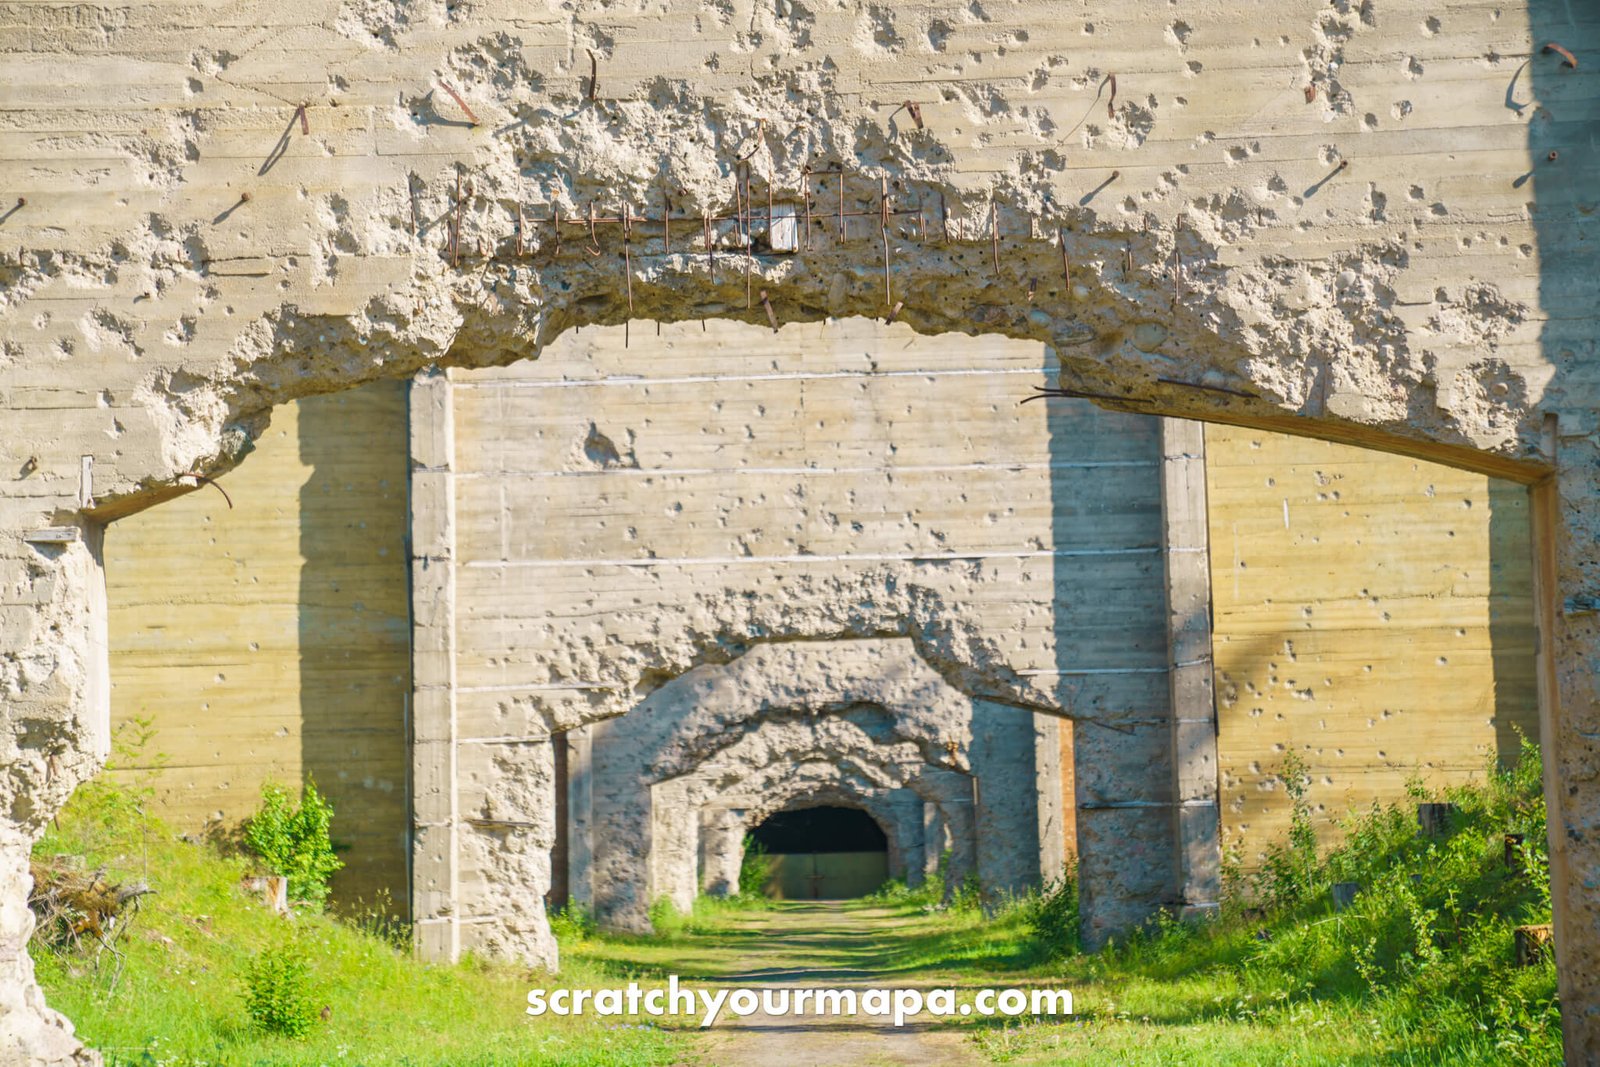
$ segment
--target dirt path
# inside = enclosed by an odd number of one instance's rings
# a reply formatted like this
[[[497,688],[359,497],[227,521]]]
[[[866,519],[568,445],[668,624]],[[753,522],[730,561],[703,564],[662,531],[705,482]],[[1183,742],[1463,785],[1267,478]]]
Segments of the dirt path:
[[[706,976],[721,985],[756,988],[836,987],[860,990],[873,987],[927,987],[928,983],[895,975],[886,965],[889,947],[913,922],[891,911],[822,902],[784,905],[775,910],[738,915],[730,924],[738,935],[748,936],[750,949],[731,959],[729,971]],[[771,1016],[760,1012],[741,1019],[728,1012],[704,1041],[705,1060],[720,1067],[950,1067],[985,1062],[971,1041],[958,1032],[938,1028],[926,1019],[895,1028],[892,1020],[872,1017]]]

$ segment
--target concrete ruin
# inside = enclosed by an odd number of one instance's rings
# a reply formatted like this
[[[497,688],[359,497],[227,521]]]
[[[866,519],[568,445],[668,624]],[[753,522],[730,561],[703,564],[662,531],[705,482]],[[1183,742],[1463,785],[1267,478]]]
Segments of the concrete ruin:
[[[576,326],[731,318],[774,326],[868,315],[924,335],[993,334],[1050,346],[1060,362],[1054,385],[1114,409],[1293,432],[1443,462],[1531,486],[1540,732],[1546,741],[1558,971],[1571,1062],[1600,1058],[1600,835],[1593,538],[1600,525],[1593,362],[1598,271],[1591,246],[1598,23],[1560,4],[1220,4],[1200,13],[1092,1],[1066,18],[1057,4],[717,7],[536,11],[487,5],[257,4],[230,13],[152,4],[78,11],[29,5],[5,13],[6,194],[0,210],[0,752],[0,1056],[21,1063],[91,1062],[34,984],[27,952],[26,853],[55,810],[104,760],[110,709],[103,539],[106,524],[196,489],[243,458],[277,404],[437,367],[413,395],[413,489],[455,478],[445,400],[454,372],[528,359]],[[815,578],[815,602],[872,604],[870,613],[741,614],[730,601],[704,629],[687,605],[667,643],[622,632],[605,650],[616,699],[768,636],[906,638],[961,693],[1044,711],[1064,711],[1046,688],[984,668],[983,630],[960,627],[949,589],[907,584],[890,567],[838,584]],[[437,879],[413,911],[452,903],[468,867],[532,885],[549,879],[548,828],[537,798],[555,778],[550,745],[508,743],[430,784],[423,774],[456,738],[416,737],[419,876]],[[1203,884],[1205,821],[1183,815],[1216,803],[1200,724],[1177,716],[1148,731],[1177,756],[1138,788],[1171,794],[1162,810],[1103,810],[1176,846],[1178,886]],[[470,706],[421,707],[453,698],[461,617],[417,614],[417,721],[460,725]],[[441,611],[475,599],[450,559],[456,531],[446,522],[414,545],[413,594]],[[1192,642],[1198,577],[1163,552],[1168,593],[1159,656]],[[627,710],[583,698],[548,705],[562,729]],[[1187,486],[1185,445],[1170,440],[1162,471],[1169,502]],[[532,911],[496,926],[515,944],[538,936]],[[1173,700],[1211,676],[1162,670]],[[462,831],[483,802],[493,834]]]
[[[1060,874],[1064,856],[1057,843],[1054,869],[1041,869],[1040,813],[1053,814],[1059,843],[1060,771],[1039,773],[1038,755],[1059,761],[1060,743],[1036,745],[1034,713],[972,698],[952,688],[920,657],[910,639],[760,645],[728,665],[695,668],[655,692],[627,716],[595,725],[590,742],[594,799],[592,816],[570,811],[589,825],[593,872],[573,870],[571,884],[603,923],[641,930],[649,902],[664,895],[687,911],[698,891],[700,813],[710,804],[742,813],[740,834],[785,805],[852,783],[859,808],[870,796],[900,809],[880,822],[889,835],[892,873],[927,870],[923,804],[931,805],[961,851],[948,881],[957,887],[971,870],[992,898],[1019,895]],[[834,769],[807,790],[793,785],[802,769],[813,764]],[[725,843],[718,851],[726,868],[738,869]],[[675,858],[664,862],[656,856],[664,846]]]
[[[754,815],[773,806],[744,804],[752,777],[813,770],[812,786],[854,795],[853,807],[921,795],[949,830],[958,882],[970,869],[991,901],[1058,876],[1070,849],[1084,868],[1122,885],[1093,912],[1093,931],[1120,930],[1165,903],[1215,901],[1211,881],[1185,891],[1177,880],[1169,812],[1167,700],[1159,421],[1097,412],[1083,401],[1015,409],[1017,384],[1053,381],[1053,359],[1036,344],[983,345],[955,336],[915,341],[906,329],[854,322],[763,336],[745,327],[692,325],[627,348],[613,331],[560,343],[546,359],[489,372],[426,374],[414,383],[411,410],[414,645],[412,908],[424,953],[446,959],[540,922],[507,914],[509,881],[479,867],[513,833],[566,863],[565,893],[610,926],[645,930],[649,905],[663,895],[687,908],[699,879],[697,830],[707,804]],[[1062,713],[1096,721],[1120,741],[1076,781],[1102,803],[1063,814]],[[920,842],[923,812],[880,817],[901,869]],[[554,866],[520,883],[514,908],[535,907],[562,875]],[[540,777],[544,795],[506,808],[508,783]],[[520,955],[548,960],[551,945],[530,940]],[[1145,861],[1128,863],[1128,842],[1145,843]],[[1216,851],[1215,780],[1209,847]]]

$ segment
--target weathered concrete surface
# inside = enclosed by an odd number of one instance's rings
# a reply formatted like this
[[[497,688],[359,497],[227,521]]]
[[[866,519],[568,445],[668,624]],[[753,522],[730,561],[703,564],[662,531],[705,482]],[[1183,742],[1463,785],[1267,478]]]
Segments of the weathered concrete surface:
[[[1573,1057],[1600,1056],[1600,774],[1594,616],[1558,617],[1559,595],[1593,595],[1600,490],[1593,462],[1596,262],[1589,242],[1600,14],[1560,3],[1218,4],[1196,13],[1095,0],[1067,19],[1052,5],[720,9],[675,5],[591,14],[429,4],[403,9],[326,0],[214,9],[139,3],[86,21],[47,4],[8,9],[2,26],[7,189],[26,202],[1,209],[0,458],[10,476],[0,509],[0,685],[6,714],[0,987],[26,996],[23,847],[104,751],[104,610],[93,524],[184,490],[183,478],[234,463],[275,402],[433,363],[478,364],[519,359],[574,322],[764,315],[761,288],[781,320],[887,310],[917,330],[1003,333],[1056,343],[1068,383],[1168,412],[1292,426],[1306,433],[1415,450],[1531,480],[1566,456],[1540,500],[1543,677],[1563,998]],[[752,256],[750,290],[731,254],[711,266],[686,244],[702,212],[732,210],[734,160],[753,149],[754,199],[793,198],[807,164],[849,163],[847,202],[873,213],[880,180],[933,223],[914,237],[907,216],[888,229],[893,293],[884,293],[869,219],[837,247],[818,234],[802,256]],[[658,203],[664,188],[685,221],[667,255],[638,227],[627,287],[615,230],[591,257],[573,228],[557,254],[547,233],[514,265],[516,204],[572,214]],[[47,1063],[64,1057],[38,1040],[41,1014],[27,1007],[4,1017],[0,1052]],[[1579,55],[1575,72],[1538,47],[1553,38]],[[436,87],[442,77],[472,108],[478,124]],[[458,254],[441,255],[447,225],[459,219]],[[1073,284],[1064,284],[1056,233],[1065,233]],[[76,544],[36,532],[76,527]]]
[[[902,652],[852,684],[850,700],[881,703],[919,726],[920,759],[941,766],[951,742],[965,750],[975,701],[1021,709],[979,710],[976,722],[1032,722],[1031,711],[1108,720],[1118,741],[1087,775],[1151,823],[1151,841],[1170,837],[1169,784],[1151,770],[1168,765],[1157,420],[1097,410],[1081,399],[1017,407],[1020,393],[1055,382],[1057,359],[1037,342],[915,335],[905,327],[856,320],[771,330],[727,323],[673,325],[631,340],[616,327],[565,335],[532,363],[418,379],[413,490],[420,647],[443,652],[418,661],[416,781],[422,795],[452,788],[451,747],[545,735],[629,712],[605,737],[606,780],[590,779],[594,804],[631,791],[626,817],[577,849],[569,891],[611,922],[637,930],[655,896],[693,893],[694,820],[673,824],[665,852],[643,835],[643,784],[690,773],[763,716],[826,705],[877,642],[894,637]],[[1055,871],[1064,858],[1066,825],[1035,794],[1002,816],[1012,786],[1053,766],[1021,725],[994,764],[1008,774],[979,819],[994,852],[979,865],[986,891],[1003,896],[1038,881],[1037,843],[1051,842]],[[732,673],[745,699],[727,723],[705,718],[723,705],[713,698],[692,714],[706,721],[671,742],[632,733],[662,730],[697,697],[670,697],[722,663],[771,645]],[[416,857],[423,925],[468,921],[445,905],[444,872],[470,877],[431,812]],[[1110,930],[1137,922],[1173,896],[1170,855],[1155,849],[1139,897],[1103,896],[1097,921]],[[1122,818],[1103,836],[1094,813],[1072,823],[1072,848],[1089,874],[1122,864]],[[614,848],[600,883],[586,888],[589,842]],[[648,877],[620,846],[627,841],[651,859]],[[450,939],[424,942],[448,959]],[[760,662],[772,677],[748,677]]]
[[[747,830],[773,812],[844,788],[860,808],[907,788],[936,806],[952,828],[961,817],[952,809],[980,798],[961,828],[958,848],[975,856],[980,883],[991,896],[1020,893],[1040,880],[1033,713],[979,699],[951,687],[904,638],[764,643],[727,664],[702,664],[656,690],[626,714],[592,727],[593,867],[571,872],[570,883],[589,882],[581,894],[604,924],[627,930],[648,929],[647,908],[663,895],[687,910],[696,891],[700,811],[711,803],[740,804]],[[910,840],[923,841],[921,804],[897,814],[869,807],[891,840],[891,868],[905,869]]]
[[[155,733],[139,755],[116,760],[137,781],[154,787],[153,809],[183,834],[232,827],[258,808],[262,783],[271,780],[295,789],[309,776],[335,808],[334,834],[344,866],[333,878],[334,901],[344,905],[390,898],[404,915],[408,899],[410,633],[407,544],[406,384],[383,383],[285,406],[251,459],[212,488],[110,526],[105,537],[113,726],[134,729],[146,722]]]
[[[1527,494],[1522,487],[1476,474],[1333,444],[1224,426],[1206,427],[1220,722],[1217,744],[1224,802],[1222,825],[1228,848],[1246,869],[1257,867],[1266,848],[1286,834],[1290,807],[1277,779],[1286,752],[1298,753],[1311,777],[1309,799],[1321,838],[1331,840],[1345,814],[1405,798],[1406,779],[1419,775],[1432,790],[1480,777],[1491,758],[1515,759],[1522,738],[1539,739]]]

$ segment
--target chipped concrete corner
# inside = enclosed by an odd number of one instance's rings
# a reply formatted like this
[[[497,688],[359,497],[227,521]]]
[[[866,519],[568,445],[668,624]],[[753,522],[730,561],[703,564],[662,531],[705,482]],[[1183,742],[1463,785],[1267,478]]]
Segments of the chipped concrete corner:
[[[1063,388],[1117,408],[1282,429],[1441,460],[1533,484],[1541,682],[1562,1012],[1573,1063],[1600,1057],[1600,763],[1593,541],[1600,524],[1595,254],[1590,247],[1600,26],[1554,4],[1222,3],[1179,19],[1168,6],[932,3],[910,8],[661,4],[644,13],[298,0],[259,6],[219,27],[209,9],[139,3],[89,17],[38,4],[6,9],[0,94],[9,122],[0,217],[0,756],[0,1053],[9,1063],[93,1062],[37,991],[28,957],[27,850],[63,800],[103,762],[108,718],[102,525],[195,488],[244,457],[276,404],[382,377],[513,363],[578,325],[732,318],[773,326],[851,316],[885,317],[918,334],[997,334],[1055,346]],[[907,638],[961,692],[1012,703],[1027,681],[991,675],[978,633],[948,622],[939,590],[906,587],[892,565],[816,595],[861,601],[900,621],[845,620],[865,635]],[[467,795],[454,781],[436,793],[440,834],[477,819],[510,842],[500,858],[533,884],[549,876],[542,816],[525,810],[459,811]],[[783,621],[730,604],[685,606],[680,641],[620,660],[637,675],[696,663],[696,611],[751,636]],[[805,216],[796,252],[763,222],[768,202]],[[504,928],[540,952],[542,917],[530,911]],[[550,753],[531,742],[515,755],[541,783]],[[598,462],[625,462],[626,441],[595,439]],[[1553,39],[1581,59],[1575,70],[1540,49]],[[511,773],[492,757],[463,775]],[[1204,863],[1184,863],[1191,885],[1205,884]],[[444,579],[425,552],[412,568]]]

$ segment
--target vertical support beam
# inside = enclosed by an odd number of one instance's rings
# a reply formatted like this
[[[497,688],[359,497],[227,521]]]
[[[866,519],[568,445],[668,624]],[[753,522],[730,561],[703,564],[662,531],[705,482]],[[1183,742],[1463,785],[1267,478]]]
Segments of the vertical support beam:
[[[1177,892],[1184,916],[1213,914],[1220,904],[1220,822],[1216,710],[1214,696],[1208,527],[1203,423],[1163,417],[1161,481],[1165,585],[1168,625],[1172,787]]]
[[[724,897],[737,895],[740,890],[740,876],[743,858],[744,810],[711,805],[701,809],[700,853],[701,857],[701,890],[709,895]]]
[[[910,887],[920,886],[923,879],[922,866],[925,854],[923,799],[910,788],[900,787],[889,791],[888,807],[893,819],[891,834],[892,847],[890,851],[889,877],[902,879]]]
[[[1064,822],[1062,778],[1062,720],[1052,715],[1034,714],[1034,754],[1036,805],[1039,847],[1039,880],[1041,887],[1047,887],[1061,876],[1066,864],[1066,842]]]
[[[593,855],[593,728],[588,725],[567,730],[567,849],[568,863],[567,880],[569,903],[588,912],[593,908],[593,890],[591,874]]]
[[[924,846],[923,869],[923,881],[937,875],[945,846],[946,828],[943,815],[937,804],[931,801],[923,801],[923,832]]]
[[[569,882],[570,864],[570,821],[568,747],[568,739],[565,733],[551,735],[550,743],[552,750],[554,773],[554,811],[555,815],[554,842],[550,854],[550,890],[546,895],[546,913],[564,908],[568,905],[570,896]]]
[[[1571,898],[1574,887],[1567,845],[1570,832],[1561,784],[1562,716],[1557,639],[1560,616],[1560,564],[1558,546],[1562,530],[1558,415],[1549,412],[1542,428],[1542,446],[1546,459],[1556,471],[1530,487],[1530,517],[1534,603],[1536,615],[1536,677],[1544,793],[1547,807],[1547,836],[1551,890],[1552,928],[1556,950],[1558,995],[1562,1004],[1575,1006],[1562,1014],[1566,1063],[1585,1063],[1594,1049],[1586,1043],[1594,1024],[1577,1009],[1581,990],[1592,981],[1569,938]]]
[[[460,955],[459,817],[455,670],[455,522],[453,404],[449,371],[425,371],[412,380],[409,401],[410,439],[410,525],[413,638],[412,801],[412,913],[418,953],[425,959],[454,962]]]

